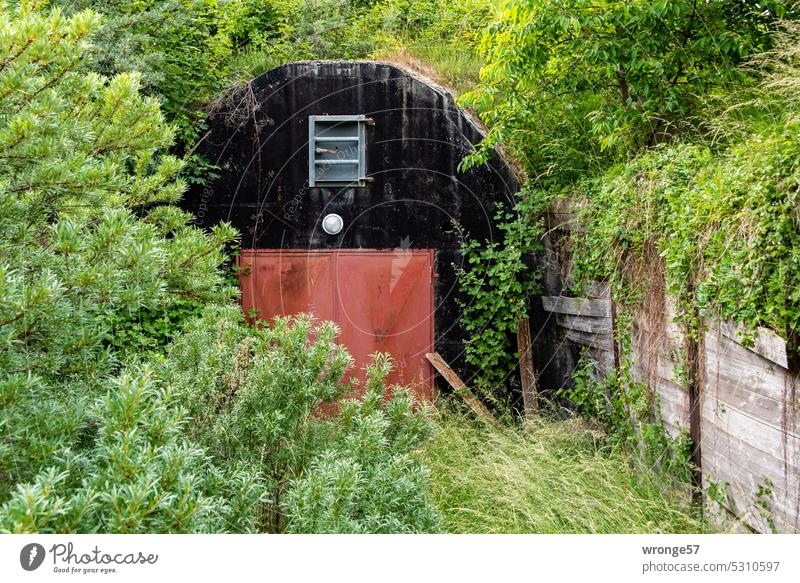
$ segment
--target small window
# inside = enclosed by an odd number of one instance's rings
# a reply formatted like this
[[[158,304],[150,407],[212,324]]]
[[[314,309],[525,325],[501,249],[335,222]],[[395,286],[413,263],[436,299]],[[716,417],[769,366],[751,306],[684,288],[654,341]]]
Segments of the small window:
[[[364,186],[366,181],[365,156],[365,127],[368,121],[364,115],[333,115],[331,116],[309,116],[309,186]]]

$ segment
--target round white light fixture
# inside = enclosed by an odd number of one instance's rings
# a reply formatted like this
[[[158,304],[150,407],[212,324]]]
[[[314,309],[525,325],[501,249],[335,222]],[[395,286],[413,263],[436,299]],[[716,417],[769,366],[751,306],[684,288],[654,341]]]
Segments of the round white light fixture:
[[[331,235],[335,235],[341,232],[344,225],[343,219],[339,214],[332,213],[325,216],[322,221],[322,227],[325,233]]]

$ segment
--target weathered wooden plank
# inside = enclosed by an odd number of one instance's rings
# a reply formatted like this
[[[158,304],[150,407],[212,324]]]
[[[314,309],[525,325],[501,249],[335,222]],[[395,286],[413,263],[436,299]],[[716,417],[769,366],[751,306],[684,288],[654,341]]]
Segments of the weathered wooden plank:
[[[660,411],[661,417],[666,428],[672,437],[676,437],[687,431],[689,427],[689,420],[688,409],[683,408],[676,404],[667,400],[662,397],[660,400]]]
[[[785,341],[779,335],[764,327],[757,327],[756,331],[748,332],[744,326],[735,324],[729,321],[725,321],[711,326],[708,333],[713,334],[716,328],[725,336],[744,348],[757,354],[777,364],[785,369],[788,369],[788,360]],[[744,346],[743,339],[750,335],[753,346]]]
[[[556,323],[560,326],[567,329],[594,334],[607,334],[612,332],[612,324],[610,318],[603,318],[566,314],[556,314]]]
[[[685,389],[674,383],[662,380],[654,388],[660,400],[671,404],[675,407],[688,415],[689,411],[689,402],[688,393]]]
[[[635,354],[634,358],[637,362],[636,368],[640,370],[652,381],[658,379],[665,380],[679,385],[677,381],[676,367],[679,365],[667,355],[658,352],[656,355],[643,355]]]
[[[742,346],[742,329],[731,324],[715,322],[705,333],[697,360],[703,367],[699,377],[701,390],[698,398],[699,428],[698,440],[702,450],[701,465],[705,479],[729,483],[732,510],[744,513],[746,522],[760,531],[768,532],[769,525],[756,499],[759,486],[772,485],[772,493],[768,498],[775,525],[782,532],[796,532],[800,525],[800,411],[793,397],[795,390],[786,369],[785,341],[764,328],[755,331],[753,348]],[[683,332],[673,319],[674,311],[671,300],[666,298],[662,314],[641,312],[635,319],[632,339],[633,377],[649,384],[659,398],[663,423],[670,434],[688,425],[689,408],[687,391],[676,383],[676,359],[683,358],[686,344]]]
[[[798,529],[796,512],[793,507],[792,500],[788,494],[774,490],[770,496],[761,497],[761,503],[767,506],[767,510],[757,503],[758,484],[745,484],[740,480],[740,476],[747,473],[722,456],[714,456],[714,465],[705,465],[704,470],[704,487],[707,489],[711,481],[721,484],[727,484],[726,488],[728,495],[722,505],[737,519],[757,532],[768,533],[772,532],[773,528],[778,532],[787,533],[797,533]]]
[[[769,398],[778,403],[784,403],[791,391],[787,389],[792,381],[786,375],[784,369],[768,360],[742,347],[726,337],[713,334],[707,334],[705,340],[706,351],[705,356],[706,363],[705,374],[707,382],[711,386],[722,383],[739,384],[751,391]]]
[[[523,403],[523,407],[527,418],[534,416],[538,411],[538,393],[537,382],[534,368],[530,327],[529,318],[522,318],[518,326],[517,335],[517,339],[519,358],[519,365],[522,389]]]
[[[479,418],[495,426],[499,426],[499,422],[471,391],[439,354],[435,353],[426,353],[426,357],[434,367],[447,381],[458,395],[462,397]]]
[[[716,376],[708,375],[707,392],[708,398],[717,400],[715,406],[721,409],[731,406],[770,426],[785,430],[795,435],[800,435],[800,416],[791,411],[790,393],[785,401],[777,401],[756,391],[751,390],[746,382],[739,382],[724,375]]]
[[[587,298],[594,299],[608,299],[611,297],[610,284],[605,281],[588,280],[581,283],[582,292]]]
[[[559,197],[552,200],[544,214],[546,223],[549,230],[558,229],[570,231],[579,230],[585,230],[585,226],[578,219],[581,207],[586,205],[588,201],[577,201],[573,198],[569,197]]]
[[[545,311],[566,314],[600,317],[607,318],[611,318],[611,300],[607,299],[598,299],[576,298],[561,296],[542,296],[542,304]]]
[[[547,212],[554,213],[576,214],[580,209],[586,206],[590,201],[586,198],[576,198],[571,195],[567,196],[561,195],[563,196],[556,196],[550,200],[547,208]]]
[[[706,394],[702,403],[702,413],[704,425],[712,425],[717,429],[737,438],[757,449],[765,456],[770,456],[778,460],[791,471],[800,473],[800,438],[781,427],[765,423],[729,405],[720,406],[718,401]]]
[[[777,517],[776,522],[784,521],[790,525],[798,526],[798,507],[800,500],[800,438],[786,433],[779,427],[771,427],[732,407],[720,404],[715,392],[710,392],[704,397],[703,418],[703,465],[712,473],[715,480],[730,482],[731,491],[739,490],[737,506],[741,508],[753,503],[760,485],[770,484],[774,493],[771,497],[771,508]],[[785,524],[779,530],[786,531]]]
[[[565,336],[567,339],[580,345],[610,352],[613,362],[613,341],[610,333],[604,334],[594,334],[573,330],[566,330]]]
[[[749,487],[754,494],[759,484],[764,484],[768,479],[776,491],[800,496],[800,475],[785,468],[781,459],[767,455],[750,444],[738,438],[727,433],[721,427],[706,425],[703,431],[702,442],[704,452],[711,455],[704,457],[703,463],[705,467],[710,467],[723,461],[737,466],[731,470],[731,475],[735,474],[735,480],[730,482]]]
[[[780,531],[785,532],[793,532],[800,527],[800,485],[797,474],[784,473],[782,469],[765,462],[764,457],[741,441],[718,433],[715,428],[706,430],[703,436],[703,472],[707,486],[710,480],[719,483],[727,483],[733,504],[727,504],[729,510],[737,514],[754,512],[759,519],[754,522],[751,516],[747,521],[760,532],[769,532],[768,526],[756,502],[760,487],[769,487],[772,493],[764,497]]]

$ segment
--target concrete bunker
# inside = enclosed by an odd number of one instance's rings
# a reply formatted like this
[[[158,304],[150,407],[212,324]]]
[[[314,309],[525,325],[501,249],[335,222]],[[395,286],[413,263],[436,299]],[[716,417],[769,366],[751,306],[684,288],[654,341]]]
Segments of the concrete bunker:
[[[468,301],[458,290],[457,274],[463,260],[458,250],[465,235],[478,240],[497,240],[501,235],[493,222],[498,204],[511,206],[519,185],[509,165],[496,152],[485,165],[460,173],[459,163],[483,137],[478,124],[455,105],[449,91],[396,66],[377,62],[326,61],[289,63],[269,71],[228,95],[209,117],[209,132],[197,151],[219,170],[205,185],[192,187],[183,204],[204,227],[228,220],[242,232],[241,275],[244,308],[263,318],[303,311],[336,321],[343,329],[341,340],[355,356],[357,369],[374,350],[390,351],[398,366],[391,381],[415,385],[423,396],[432,396],[433,372],[424,353],[436,350],[468,383],[472,375],[464,361],[465,332],[460,321],[459,301]]]

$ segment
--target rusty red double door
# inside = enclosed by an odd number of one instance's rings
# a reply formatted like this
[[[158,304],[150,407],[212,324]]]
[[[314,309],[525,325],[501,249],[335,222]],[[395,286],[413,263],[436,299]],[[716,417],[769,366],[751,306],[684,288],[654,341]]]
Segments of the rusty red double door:
[[[275,316],[311,313],[319,319],[335,321],[341,328],[340,343],[346,347],[355,360],[355,366],[349,374],[363,379],[363,369],[374,352],[388,352],[394,360],[394,369],[388,380],[389,384],[399,384],[412,387],[418,397],[430,400],[433,396],[433,371],[424,355],[434,349],[434,251],[429,249],[365,250],[361,249],[307,250],[243,250],[239,257],[241,289],[243,309],[247,315],[254,309],[259,319],[268,320]]]

